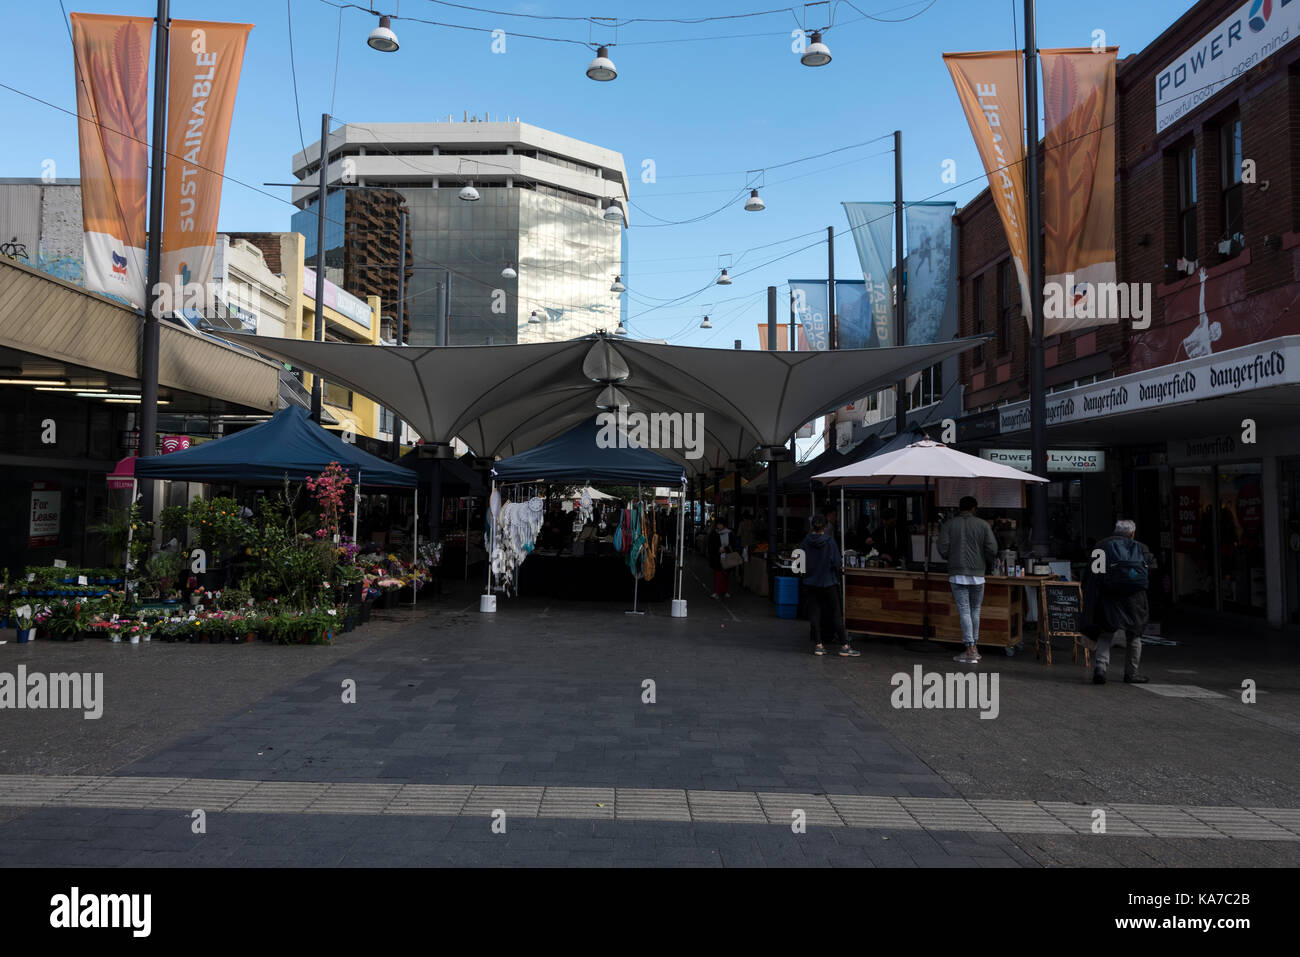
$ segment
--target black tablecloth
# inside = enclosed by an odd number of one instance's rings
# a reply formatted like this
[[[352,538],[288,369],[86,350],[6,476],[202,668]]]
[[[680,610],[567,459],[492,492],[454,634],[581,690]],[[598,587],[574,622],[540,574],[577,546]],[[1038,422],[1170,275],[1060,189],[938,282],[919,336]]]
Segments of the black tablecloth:
[[[551,555],[534,552],[527,557],[519,569],[519,595],[525,596],[547,597],[562,600],[625,601],[630,604],[633,597],[634,579],[625,560],[620,555]],[[671,600],[673,584],[673,560],[671,555],[658,565],[654,579],[640,581],[638,602]]]

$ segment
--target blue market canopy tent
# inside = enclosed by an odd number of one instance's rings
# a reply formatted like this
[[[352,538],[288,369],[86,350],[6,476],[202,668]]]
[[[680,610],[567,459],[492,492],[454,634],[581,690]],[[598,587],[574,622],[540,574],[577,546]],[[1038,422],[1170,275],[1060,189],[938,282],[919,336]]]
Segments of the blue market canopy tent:
[[[287,479],[297,481],[317,476],[332,462],[337,462],[353,479],[366,485],[413,488],[418,478],[413,470],[390,463],[348,444],[313,422],[305,408],[291,407],[280,411],[266,423],[172,454],[138,458],[135,467],[136,478],[181,481],[271,483]]]
[[[534,448],[497,462],[491,472],[497,481],[510,482],[542,481],[557,482],[603,481],[624,483],[641,481],[662,485],[682,485],[686,478],[682,466],[652,451],[641,448],[602,448],[597,444],[601,428],[595,417]]]

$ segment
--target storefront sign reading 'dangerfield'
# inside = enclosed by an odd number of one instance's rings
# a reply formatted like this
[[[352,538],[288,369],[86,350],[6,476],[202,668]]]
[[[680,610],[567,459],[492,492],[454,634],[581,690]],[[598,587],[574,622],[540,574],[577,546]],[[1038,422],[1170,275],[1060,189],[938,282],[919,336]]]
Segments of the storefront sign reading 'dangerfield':
[[[1047,450],[1047,472],[1068,473],[1099,473],[1105,471],[1105,452],[1101,450]],[[1032,471],[1032,451],[1027,449],[981,449],[979,453],[982,458],[1027,472]]]
[[[1300,335],[1273,339],[1262,345],[1254,344],[1096,383],[1053,394],[1046,401],[1046,421],[1048,425],[1089,420],[1104,416],[1173,405],[1276,386],[1300,384]],[[1002,434],[1027,430],[1030,426],[1029,403],[1023,401],[999,408]]]
[[[1241,6],[1156,75],[1156,132],[1161,132],[1300,35],[1300,0],[1246,0]]]

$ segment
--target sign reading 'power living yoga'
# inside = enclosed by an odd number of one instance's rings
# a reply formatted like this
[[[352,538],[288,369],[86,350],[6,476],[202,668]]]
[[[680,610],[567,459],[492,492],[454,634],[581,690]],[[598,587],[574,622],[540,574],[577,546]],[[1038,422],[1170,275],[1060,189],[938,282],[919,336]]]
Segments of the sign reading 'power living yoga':
[[[1247,0],[1232,14],[1156,75],[1156,131],[1161,132],[1300,35],[1300,0]]]
[[[1103,416],[1168,406],[1276,386],[1300,384],[1300,336],[1289,336],[1272,340],[1264,346],[1251,345],[1101,382],[1051,395],[1046,405],[1047,425],[1088,420]],[[1024,401],[999,408],[1001,435],[1030,428],[1029,403]]]

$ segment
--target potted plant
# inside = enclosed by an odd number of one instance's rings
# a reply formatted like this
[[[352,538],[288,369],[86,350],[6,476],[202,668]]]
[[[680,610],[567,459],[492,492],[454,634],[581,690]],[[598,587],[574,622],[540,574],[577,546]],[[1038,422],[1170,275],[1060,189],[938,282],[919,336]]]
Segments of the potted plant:
[[[35,628],[34,614],[33,607],[29,604],[24,604],[13,609],[11,614],[17,629],[17,643],[27,643],[32,639]]]

